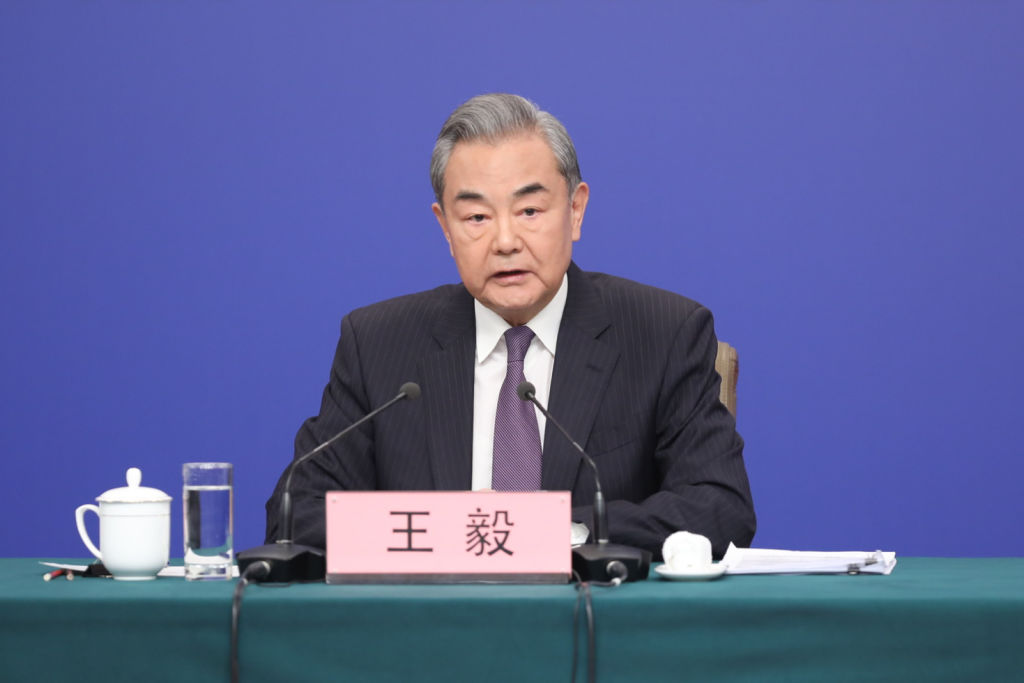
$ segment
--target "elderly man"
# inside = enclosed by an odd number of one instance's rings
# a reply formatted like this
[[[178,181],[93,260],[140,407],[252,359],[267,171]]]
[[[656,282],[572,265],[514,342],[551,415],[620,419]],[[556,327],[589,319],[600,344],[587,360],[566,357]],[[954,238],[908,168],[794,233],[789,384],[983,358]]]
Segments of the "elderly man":
[[[685,297],[608,275],[581,271],[572,261],[572,246],[579,238],[590,189],[581,179],[574,145],[559,120],[518,95],[494,94],[475,97],[459,107],[441,128],[430,164],[436,201],[432,206],[463,282],[357,309],[342,320],[340,339],[319,415],[304,422],[296,438],[296,455],[307,451],[393,396],[402,383],[413,380],[422,386],[422,401],[401,403],[294,472],[295,541],[324,547],[324,492],[331,490],[571,490],[574,522],[589,523],[594,490],[592,474],[562,434],[546,427],[544,416],[516,396],[515,388],[524,378],[535,385],[538,398],[598,464],[608,505],[610,540],[659,553],[663,540],[677,529],[707,535],[719,557],[730,542],[747,546],[754,535],[755,518],[735,420],[719,401],[719,378],[714,367],[717,344],[710,311]],[[268,542],[278,537],[280,483],[268,504]]]

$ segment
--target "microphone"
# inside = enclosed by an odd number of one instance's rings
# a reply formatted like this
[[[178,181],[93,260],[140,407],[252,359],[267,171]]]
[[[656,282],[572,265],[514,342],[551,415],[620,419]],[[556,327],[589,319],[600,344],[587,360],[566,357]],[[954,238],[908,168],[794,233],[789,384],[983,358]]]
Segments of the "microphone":
[[[519,399],[531,402],[545,417],[549,423],[554,425],[579,453],[593,473],[595,488],[593,507],[593,537],[596,542],[587,543],[573,550],[573,568],[583,581],[595,581],[610,582],[617,585],[624,581],[635,581],[647,578],[652,555],[649,551],[609,542],[607,511],[604,496],[596,463],[537,399],[535,386],[528,381],[522,381],[517,388]]]
[[[261,546],[240,552],[237,556],[240,573],[244,573],[249,565],[264,561],[270,568],[260,580],[265,582],[286,583],[297,581],[315,581],[323,579],[326,571],[325,550],[295,543],[291,540],[293,533],[293,512],[290,488],[293,474],[297,467],[393,405],[405,399],[412,400],[419,398],[421,390],[417,383],[407,382],[401,386],[397,395],[316,447],[296,459],[289,465],[281,496],[280,517],[283,536],[274,543]]]

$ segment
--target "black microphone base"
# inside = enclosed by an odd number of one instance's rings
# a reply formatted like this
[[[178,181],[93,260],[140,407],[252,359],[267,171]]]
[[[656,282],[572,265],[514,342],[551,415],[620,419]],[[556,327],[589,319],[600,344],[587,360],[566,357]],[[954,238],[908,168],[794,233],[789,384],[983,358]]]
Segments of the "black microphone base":
[[[249,565],[259,561],[265,561],[270,567],[269,574],[260,582],[275,583],[324,581],[326,568],[325,551],[318,548],[293,543],[289,541],[265,545],[238,553],[236,557],[241,574]]]
[[[618,578],[625,582],[643,580],[648,577],[652,554],[648,551],[622,545],[607,543],[589,543],[572,549],[572,568],[580,577],[582,581],[605,582]],[[625,576],[622,575],[621,569],[617,572],[618,565],[608,567],[617,561],[625,568]]]

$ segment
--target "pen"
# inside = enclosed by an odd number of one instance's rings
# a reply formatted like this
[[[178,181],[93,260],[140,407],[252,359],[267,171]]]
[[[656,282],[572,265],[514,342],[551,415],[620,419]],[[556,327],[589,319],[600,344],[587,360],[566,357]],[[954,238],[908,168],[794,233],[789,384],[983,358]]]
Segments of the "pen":
[[[44,581],[50,581],[53,579],[63,575],[70,574],[64,569],[57,569],[43,574],[42,577]]]

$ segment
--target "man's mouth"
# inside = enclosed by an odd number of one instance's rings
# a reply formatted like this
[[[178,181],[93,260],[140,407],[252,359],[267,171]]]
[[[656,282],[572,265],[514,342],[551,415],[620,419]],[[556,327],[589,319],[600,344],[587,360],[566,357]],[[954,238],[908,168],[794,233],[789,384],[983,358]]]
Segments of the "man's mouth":
[[[525,270],[515,269],[497,271],[492,277],[500,282],[515,282],[525,277],[529,272]]]

